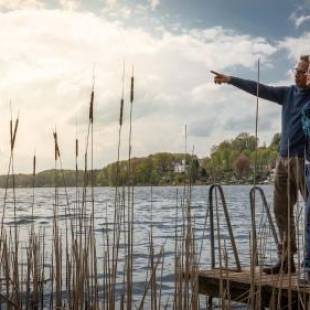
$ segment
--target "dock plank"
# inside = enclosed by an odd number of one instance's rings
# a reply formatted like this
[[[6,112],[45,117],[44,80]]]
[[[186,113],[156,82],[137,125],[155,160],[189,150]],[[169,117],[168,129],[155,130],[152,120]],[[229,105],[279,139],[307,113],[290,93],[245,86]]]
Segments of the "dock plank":
[[[251,287],[251,273],[249,268],[243,268],[243,270],[239,272],[235,270],[214,268],[210,270],[200,270],[198,275],[199,285],[199,293],[215,297],[224,298],[228,299],[228,290],[229,292],[229,298],[237,302],[248,303]],[[257,267],[255,271],[255,284],[256,292],[259,292],[261,303],[263,307],[268,307],[272,298],[280,295],[283,304],[286,302],[290,292],[292,297],[292,302],[296,303],[301,300],[308,301],[310,296],[310,285],[301,285],[298,274],[285,275],[287,274],[273,275],[262,274],[261,267]],[[222,285],[222,291],[220,288]]]

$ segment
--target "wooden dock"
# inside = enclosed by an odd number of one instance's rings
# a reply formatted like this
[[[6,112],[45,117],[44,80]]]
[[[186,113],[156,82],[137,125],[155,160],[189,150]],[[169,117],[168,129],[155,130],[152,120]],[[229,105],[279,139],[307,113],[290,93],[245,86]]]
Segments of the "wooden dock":
[[[289,300],[292,306],[291,309],[309,309],[310,285],[300,280],[297,274],[287,275],[267,275],[261,272],[260,268],[258,266],[255,271],[254,280],[255,285],[251,285],[251,274],[249,269],[244,269],[240,272],[230,269],[221,269],[215,268],[211,270],[203,271],[199,271],[199,293],[207,295],[211,297],[224,298],[224,299],[246,304],[250,303],[251,289],[253,293],[253,286],[255,286],[255,302],[260,304],[261,309],[268,308],[272,308],[277,309],[277,305],[281,304],[281,309],[288,309]]]

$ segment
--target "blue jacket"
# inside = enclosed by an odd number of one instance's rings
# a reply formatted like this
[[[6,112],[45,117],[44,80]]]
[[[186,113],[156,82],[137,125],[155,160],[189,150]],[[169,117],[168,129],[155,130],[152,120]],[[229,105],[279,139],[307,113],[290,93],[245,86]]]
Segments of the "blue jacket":
[[[282,106],[281,138],[280,145],[280,155],[284,157],[291,156],[297,156],[302,157],[304,154],[304,150],[306,139],[302,124],[302,111],[305,107],[310,106],[310,89],[303,89],[296,86],[284,86],[276,87],[259,84],[259,97],[277,103]],[[243,79],[235,77],[231,77],[230,84],[235,86],[251,94],[256,95],[257,93],[257,82]]]

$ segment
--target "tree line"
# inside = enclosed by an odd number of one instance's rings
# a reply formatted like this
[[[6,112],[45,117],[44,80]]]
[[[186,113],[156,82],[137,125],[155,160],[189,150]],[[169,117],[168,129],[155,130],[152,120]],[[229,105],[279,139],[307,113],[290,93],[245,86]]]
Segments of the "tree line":
[[[280,139],[280,133],[275,133],[269,146],[263,145],[258,147],[259,141],[253,136],[247,133],[240,133],[235,139],[229,140],[225,140],[218,145],[213,147],[211,151],[211,155],[202,160],[202,165],[206,170],[209,176],[209,180],[214,182],[253,182],[254,172],[255,172],[257,181],[260,182],[265,180],[271,177],[272,170],[275,168],[276,160],[278,156]]]
[[[233,139],[229,140],[225,140],[211,148],[210,156],[200,159],[195,155],[180,153],[174,153],[162,152],[139,158],[132,158],[129,164],[127,160],[111,163],[102,169],[91,172],[89,170],[85,176],[84,171],[64,170],[49,170],[38,173],[35,178],[30,174],[18,174],[14,175],[14,182],[16,187],[42,187],[65,186],[82,186],[94,184],[95,186],[136,185],[177,185],[186,183],[199,184],[206,184],[215,182],[234,183],[244,183],[253,182],[254,170],[256,174],[256,179],[259,183],[269,178],[275,165],[278,154],[280,136],[277,132],[269,145],[256,146],[260,143],[254,136],[247,133],[241,133]],[[2,175],[0,178],[0,187],[4,188],[13,186],[13,178]]]

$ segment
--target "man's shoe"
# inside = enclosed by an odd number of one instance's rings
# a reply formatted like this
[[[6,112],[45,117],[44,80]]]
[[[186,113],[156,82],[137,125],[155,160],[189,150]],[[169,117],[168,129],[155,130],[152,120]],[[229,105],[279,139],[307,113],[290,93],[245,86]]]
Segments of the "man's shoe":
[[[292,273],[296,273],[296,269],[293,257],[291,258],[290,267],[290,271],[289,269],[288,259],[283,259],[285,260],[279,259],[278,261],[275,265],[268,267],[263,268],[263,272],[267,274],[277,274],[282,273],[286,274],[290,272],[289,271]]]

